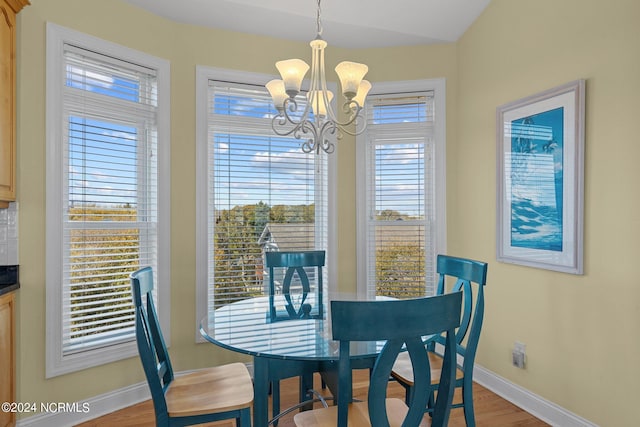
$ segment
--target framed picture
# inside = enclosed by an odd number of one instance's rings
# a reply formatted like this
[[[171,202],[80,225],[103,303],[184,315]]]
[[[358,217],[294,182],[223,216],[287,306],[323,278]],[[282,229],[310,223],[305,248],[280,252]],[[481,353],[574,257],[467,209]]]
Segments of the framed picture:
[[[497,107],[497,261],[517,264],[575,274],[583,274],[583,213],[585,80],[577,80],[532,96]]]

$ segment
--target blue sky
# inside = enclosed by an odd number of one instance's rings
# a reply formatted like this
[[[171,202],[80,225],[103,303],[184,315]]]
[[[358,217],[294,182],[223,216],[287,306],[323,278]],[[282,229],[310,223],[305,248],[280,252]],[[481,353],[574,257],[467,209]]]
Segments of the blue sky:
[[[313,185],[316,158],[314,154],[301,153],[299,140],[290,137],[266,136],[264,130],[257,133],[219,132],[214,136],[216,181],[223,185],[216,188],[216,201],[229,208],[238,205],[262,202],[272,205],[283,204],[309,204],[314,202]],[[69,171],[70,201],[77,202],[120,205],[137,202],[138,130],[135,124],[94,117],[79,113],[69,117]],[[415,143],[410,142],[392,146],[394,150],[379,150],[376,160],[378,173],[376,177],[380,191],[384,196],[377,205],[376,209],[395,209],[411,215],[421,215],[423,200],[422,181],[413,177],[424,174],[420,162],[424,155]],[[139,84],[136,80],[94,71],[80,70],[70,65],[67,82],[68,86],[127,101],[138,102]],[[215,113],[243,119],[264,119],[269,126],[276,111],[268,99],[216,95],[213,107]],[[414,105],[396,105],[379,108],[374,111],[374,123],[394,123],[411,116],[416,120],[424,120],[427,113]],[[412,176],[398,177],[398,170],[414,170]]]

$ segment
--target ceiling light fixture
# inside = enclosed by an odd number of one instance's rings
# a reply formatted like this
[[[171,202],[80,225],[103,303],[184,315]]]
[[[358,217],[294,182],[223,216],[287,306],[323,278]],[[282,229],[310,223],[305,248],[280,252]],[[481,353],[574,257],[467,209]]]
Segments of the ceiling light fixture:
[[[295,98],[300,92],[303,79],[309,68],[308,64],[299,59],[291,59],[277,62],[276,67],[283,78],[270,81],[265,85],[271,95],[278,114],[272,119],[272,127],[275,133],[281,136],[293,135],[295,138],[303,140],[301,147],[304,152],[319,154],[321,149],[327,153],[333,153],[336,147],[329,136],[337,133],[337,138],[341,140],[342,132],[352,135],[363,133],[366,122],[360,117],[366,96],[371,87],[370,83],[363,79],[369,68],[364,64],[346,61],[340,63],[334,68],[339,78],[345,100],[342,107],[347,119],[340,123],[331,105],[333,93],[327,89],[325,73],[324,50],[327,44],[321,37],[322,31],[320,16],[321,11],[320,0],[317,1],[317,37],[309,43],[312,49],[311,79],[305,107],[301,114],[297,114],[298,104]]]

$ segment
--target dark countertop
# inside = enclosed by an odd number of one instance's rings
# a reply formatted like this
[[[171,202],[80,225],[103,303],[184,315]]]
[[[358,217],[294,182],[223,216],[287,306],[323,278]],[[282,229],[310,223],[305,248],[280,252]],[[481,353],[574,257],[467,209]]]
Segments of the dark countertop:
[[[2,265],[0,268],[0,296],[13,291],[17,290],[20,286],[19,281],[19,265]]]
[[[5,294],[16,290],[19,289],[20,285],[19,283],[16,283],[14,284],[0,285],[0,296],[4,295]]]

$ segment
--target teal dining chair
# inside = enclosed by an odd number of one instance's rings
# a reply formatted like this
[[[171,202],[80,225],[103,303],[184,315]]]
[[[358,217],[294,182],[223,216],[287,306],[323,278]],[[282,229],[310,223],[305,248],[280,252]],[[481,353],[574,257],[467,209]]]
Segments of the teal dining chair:
[[[325,264],[325,251],[321,250],[312,251],[274,251],[265,253],[265,263],[269,273],[269,283],[270,321],[274,321],[305,318],[323,318],[323,286],[322,271]],[[276,294],[281,294],[284,299],[284,311],[277,308]],[[313,281],[309,279],[309,274],[312,274]],[[277,274],[285,270],[283,275]],[[281,276],[282,280],[276,280]]]
[[[422,336],[443,333],[444,350],[442,372],[439,391],[435,402],[431,426],[442,427],[447,425],[453,396],[455,373],[455,330],[460,324],[462,294],[458,292],[438,296],[407,300],[361,301],[331,301],[331,319],[333,340],[338,341],[338,374],[337,405],[298,413],[293,417],[297,427],[326,427],[393,426],[414,427],[420,424],[425,414],[424,409],[429,399],[431,384],[431,372],[427,353]],[[371,375],[366,402],[353,402],[351,346],[360,341],[386,341],[376,359]],[[413,364],[415,390],[409,403],[397,398],[387,398],[387,389],[393,364],[397,357],[405,349]]]
[[[456,332],[456,346],[458,357],[455,386],[462,389],[462,401],[453,403],[452,408],[463,408],[467,427],[475,427],[475,418],[473,400],[473,376],[474,362],[482,327],[484,312],[484,289],[486,282],[488,263],[445,255],[438,255],[437,260],[438,285],[436,295],[442,295],[451,292],[462,292],[464,296],[461,317],[461,323]],[[406,400],[410,401],[415,393],[416,388],[411,363],[406,356],[401,355],[394,366],[391,375],[400,384],[406,388]],[[439,390],[439,370],[443,363],[440,347],[446,339],[442,336],[436,336],[428,345],[434,390]],[[433,412],[433,392],[425,411]]]
[[[325,250],[313,250],[311,251],[273,251],[265,253],[265,262],[269,275],[269,307],[268,320],[272,322],[286,320],[313,318],[322,318],[324,314],[323,303],[323,268],[325,264]],[[272,403],[272,412],[276,417],[280,412],[280,390],[278,381],[273,381],[271,385]],[[284,310],[278,309],[277,299],[280,294],[284,299]],[[318,394],[311,390],[307,390],[307,394]],[[277,425],[277,420],[272,424]],[[308,278],[311,273],[312,279]]]
[[[151,394],[156,418],[156,426],[161,427],[185,426],[221,420],[235,419],[237,427],[251,427],[251,410],[253,402],[253,384],[246,366],[241,363],[233,363],[200,370],[175,378],[170,359],[159,323],[152,295],[153,291],[153,270],[148,266],[133,272],[130,276],[135,313],[135,326],[136,340],[140,357]]]

